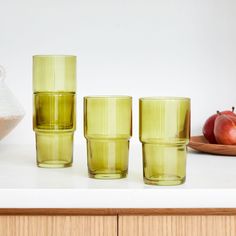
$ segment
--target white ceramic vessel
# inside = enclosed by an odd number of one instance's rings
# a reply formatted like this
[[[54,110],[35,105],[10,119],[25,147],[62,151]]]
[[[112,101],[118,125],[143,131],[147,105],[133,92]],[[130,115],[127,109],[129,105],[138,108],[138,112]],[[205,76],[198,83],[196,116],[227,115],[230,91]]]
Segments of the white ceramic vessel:
[[[3,138],[20,122],[24,115],[24,110],[10,90],[6,85],[5,82],[5,72],[4,68],[0,65],[0,140]]]

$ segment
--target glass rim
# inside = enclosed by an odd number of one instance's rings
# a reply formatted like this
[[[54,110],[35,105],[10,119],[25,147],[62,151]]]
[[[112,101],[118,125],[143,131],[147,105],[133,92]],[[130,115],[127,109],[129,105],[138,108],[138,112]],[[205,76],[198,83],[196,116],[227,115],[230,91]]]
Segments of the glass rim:
[[[122,95],[96,95],[92,96],[84,96],[84,99],[132,99],[132,96]]]
[[[42,55],[40,54],[36,55],[33,55],[33,58],[37,58],[35,57],[40,58],[40,57],[43,58],[64,58],[62,57],[67,58],[71,57],[72,58],[76,58],[76,55],[69,55],[57,54],[53,55],[55,54],[50,54],[46,55],[48,54],[43,55],[42,53]]]
[[[152,97],[142,97],[138,99],[141,101],[189,101],[192,99],[188,97],[184,97],[168,96],[154,96]]]

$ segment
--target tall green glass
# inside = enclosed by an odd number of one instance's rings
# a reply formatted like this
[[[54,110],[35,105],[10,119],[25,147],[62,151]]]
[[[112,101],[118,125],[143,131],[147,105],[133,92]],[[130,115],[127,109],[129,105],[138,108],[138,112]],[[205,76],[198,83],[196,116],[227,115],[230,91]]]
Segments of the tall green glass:
[[[168,97],[148,97],[146,98],[140,98],[139,103],[139,125],[140,141],[142,142],[143,156],[143,171],[144,181],[146,184],[161,185],[178,185],[185,182],[186,170],[186,152],[187,154],[186,145],[188,144],[190,135],[190,98]]]
[[[84,97],[84,134],[87,141],[87,159],[89,175],[91,178],[102,179],[114,179],[126,177],[128,169],[129,141],[132,135],[132,98],[127,96],[104,96],[100,97],[96,96],[97,97]]]
[[[33,121],[33,127],[36,137],[36,145],[37,165],[40,167],[56,168],[61,167],[68,167],[72,165],[73,155],[73,139],[76,123],[76,112],[75,108],[76,100],[76,56],[58,55],[38,55],[33,57],[33,86],[34,98]]]

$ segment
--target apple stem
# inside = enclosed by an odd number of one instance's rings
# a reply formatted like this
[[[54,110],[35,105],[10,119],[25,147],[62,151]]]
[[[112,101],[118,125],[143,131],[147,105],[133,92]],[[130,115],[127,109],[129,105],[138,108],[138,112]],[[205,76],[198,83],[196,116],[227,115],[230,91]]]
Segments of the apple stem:
[[[235,108],[233,105],[232,110],[233,113],[235,109]]]
[[[217,114],[220,115],[221,115],[221,113],[218,109],[217,111]]]

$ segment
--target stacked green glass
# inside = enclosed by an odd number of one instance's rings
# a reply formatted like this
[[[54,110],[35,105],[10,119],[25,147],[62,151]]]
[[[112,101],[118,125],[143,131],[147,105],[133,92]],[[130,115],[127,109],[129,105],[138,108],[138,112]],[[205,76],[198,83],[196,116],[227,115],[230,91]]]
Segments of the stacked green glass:
[[[36,145],[37,165],[40,167],[49,167],[53,168],[62,167],[68,167],[72,165],[73,157],[73,137],[76,125],[76,107],[75,109],[76,101],[76,56],[62,55],[38,55],[33,57],[33,85],[34,99],[33,122],[33,126],[36,136]]]
[[[127,96],[102,96],[100,97],[97,96],[93,97],[84,97],[84,134],[87,141],[87,159],[89,175],[91,178],[104,179],[114,179],[126,177],[128,169],[129,141],[132,135],[132,98]]]
[[[178,185],[185,182],[186,174],[186,145],[188,144],[190,135],[190,98],[168,97],[151,97],[149,98],[141,98],[139,101],[139,125],[140,141],[142,142],[143,154],[143,171],[144,181],[146,184],[161,185]]]

